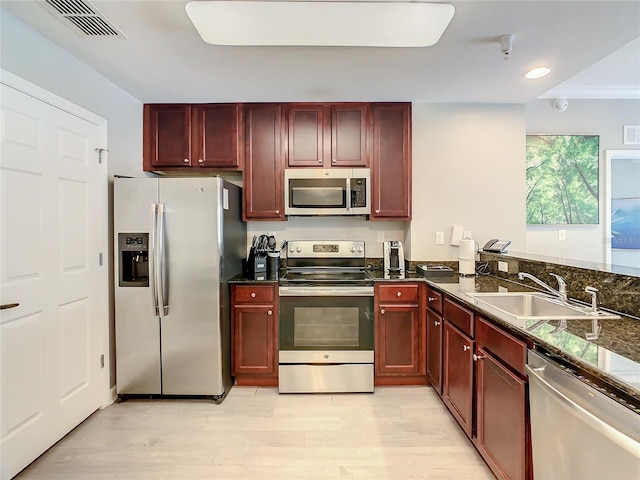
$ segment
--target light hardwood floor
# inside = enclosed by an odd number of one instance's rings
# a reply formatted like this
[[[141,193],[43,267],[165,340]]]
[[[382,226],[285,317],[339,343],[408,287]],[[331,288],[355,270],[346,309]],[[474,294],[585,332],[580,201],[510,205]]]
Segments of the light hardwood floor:
[[[374,394],[355,394],[279,395],[276,388],[234,387],[221,405],[199,400],[130,400],[99,410],[17,476],[16,480],[139,479],[205,480],[216,479],[293,479],[298,480],[315,479],[490,479],[494,478],[474,448],[430,387],[397,387],[377,388]]]

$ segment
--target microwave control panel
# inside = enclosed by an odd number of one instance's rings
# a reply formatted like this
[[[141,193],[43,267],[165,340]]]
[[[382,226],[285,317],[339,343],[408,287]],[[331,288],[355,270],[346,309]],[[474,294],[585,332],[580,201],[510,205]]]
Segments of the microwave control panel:
[[[351,206],[355,208],[356,207],[366,207],[366,178],[351,178]]]

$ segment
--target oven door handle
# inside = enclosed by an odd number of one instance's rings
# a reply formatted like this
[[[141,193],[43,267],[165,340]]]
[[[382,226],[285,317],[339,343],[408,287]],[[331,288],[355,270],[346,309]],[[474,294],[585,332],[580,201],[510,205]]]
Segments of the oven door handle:
[[[373,286],[358,286],[340,287],[318,286],[312,287],[279,287],[279,295],[282,296],[308,297],[331,296],[338,296],[342,297],[355,296],[373,296],[374,292]]]

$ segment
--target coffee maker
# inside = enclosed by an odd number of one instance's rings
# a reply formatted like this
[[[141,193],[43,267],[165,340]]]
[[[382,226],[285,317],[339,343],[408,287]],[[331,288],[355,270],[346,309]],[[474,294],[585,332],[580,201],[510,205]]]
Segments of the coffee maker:
[[[383,254],[384,252],[383,265],[384,273],[385,277],[390,276],[404,276],[405,272],[405,263],[402,243],[399,241],[385,241],[383,245]]]

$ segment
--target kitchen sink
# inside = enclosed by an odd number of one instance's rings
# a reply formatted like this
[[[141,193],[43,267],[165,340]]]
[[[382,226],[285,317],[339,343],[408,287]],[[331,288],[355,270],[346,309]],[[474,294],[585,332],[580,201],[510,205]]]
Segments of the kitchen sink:
[[[539,320],[571,320],[584,319],[588,320],[599,319],[615,319],[621,316],[602,311],[593,314],[590,307],[566,303],[544,294],[531,292],[488,292],[484,293],[466,293],[473,298],[480,307],[484,304],[520,320],[534,319]]]

